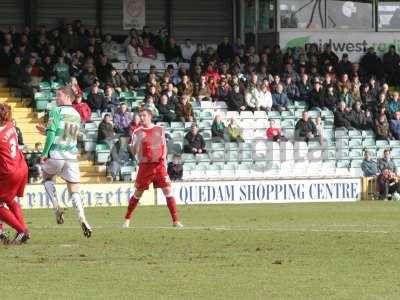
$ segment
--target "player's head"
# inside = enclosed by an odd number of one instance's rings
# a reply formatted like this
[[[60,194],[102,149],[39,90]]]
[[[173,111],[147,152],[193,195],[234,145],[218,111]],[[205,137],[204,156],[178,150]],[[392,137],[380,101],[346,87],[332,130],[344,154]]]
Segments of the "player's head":
[[[75,99],[75,94],[71,87],[67,86],[65,87],[63,87],[57,90],[56,101],[57,105],[59,106],[68,105],[72,105]]]
[[[152,111],[150,109],[146,108],[141,108],[139,112],[139,116],[141,125],[145,127],[151,126],[150,125],[152,121]]]
[[[8,105],[4,103],[0,103],[0,126],[4,126],[8,121],[9,123],[12,119],[11,107]]]

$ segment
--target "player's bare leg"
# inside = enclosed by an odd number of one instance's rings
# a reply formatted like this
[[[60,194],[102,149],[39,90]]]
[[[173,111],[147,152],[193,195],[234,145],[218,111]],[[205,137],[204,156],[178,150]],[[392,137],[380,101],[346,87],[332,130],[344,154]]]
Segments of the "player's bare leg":
[[[62,208],[61,208],[59,204],[55,186],[55,176],[43,172],[43,184],[47,195],[51,202],[53,206],[53,210],[56,217],[56,220],[57,224],[63,224],[64,222],[64,212]]]
[[[92,234],[92,230],[91,227],[87,221],[85,216],[83,204],[82,199],[80,193],[80,185],[79,183],[75,183],[67,182],[67,185],[70,197],[70,201],[72,202],[77,213],[78,219],[85,237],[90,238]]]
[[[2,221],[0,219],[0,244],[9,244],[10,240],[6,233],[4,231],[4,225]]]
[[[136,208],[139,201],[142,196],[144,191],[140,190],[135,190],[134,194],[130,199],[129,203],[125,217],[125,221],[123,225],[123,228],[129,228],[130,226],[130,220],[132,216],[132,214],[135,209]]]
[[[167,187],[162,188],[163,193],[166,198],[167,206],[169,210],[172,219],[173,225],[173,227],[180,228],[184,227],[183,226],[179,220],[179,215],[177,210],[175,197],[173,195],[171,186],[167,186]]]

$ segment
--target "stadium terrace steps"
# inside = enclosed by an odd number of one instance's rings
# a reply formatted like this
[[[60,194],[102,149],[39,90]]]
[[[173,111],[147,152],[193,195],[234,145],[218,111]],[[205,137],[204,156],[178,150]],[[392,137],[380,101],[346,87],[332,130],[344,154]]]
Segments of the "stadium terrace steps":
[[[0,102],[4,102],[11,106],[13,117],[16,121],[23,134],[24,144],[30,149],[34,148],[35,143],[40,142],[44,144],[46,138],[38,133],[35,127],[36,124],[41,123],[41,121],[37,113],[34,112],[32,108],[24,106],[20,98],[13,96],[10,89],[5,86],[6,82],[0,79]],[[81,183],[99,183],[108,181],[105,175],[105,170],[98,171],[100,167],[93,165],[93,161],[88,160],[83,156],[80,161],[81,171]],[[65,182],[61,178],[57,178],[57,182],[61,183]]]

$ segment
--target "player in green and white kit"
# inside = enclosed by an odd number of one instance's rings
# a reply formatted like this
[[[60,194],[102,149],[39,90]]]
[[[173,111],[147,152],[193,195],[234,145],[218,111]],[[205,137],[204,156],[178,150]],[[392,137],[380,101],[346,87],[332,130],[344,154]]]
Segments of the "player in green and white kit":
[[[80,192],[80,174],[78,157],[77,138],[79,134],[81,123],[81,119],[79,114],[72,106],[75,96],[73,90],[68,86],[58,90],[56,98],[57,107],[53,108],[50,112],[47,128],[37,125],[39,132],[46,135],[46,140],[41,159],[43,174],[43,183],[47,194],[52,202],[58,225],[64,223],[64,212],[60,207],[57,198],[54,179],[58,174],[66,181],[70,199],[76,210],[84,235],[88,238],[91,236],[92,230],[86,219]]]

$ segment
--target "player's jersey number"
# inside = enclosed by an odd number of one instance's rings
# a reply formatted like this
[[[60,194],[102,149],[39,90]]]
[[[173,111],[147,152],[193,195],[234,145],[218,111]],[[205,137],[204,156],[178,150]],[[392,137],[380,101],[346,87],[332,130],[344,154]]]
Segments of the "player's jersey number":
[[[63,141],[67,144],[74,144],[77,142],[77,138],[79,133],[79,128],[81,127],[77,124],[73,123],[65,123],[64,128]]]

